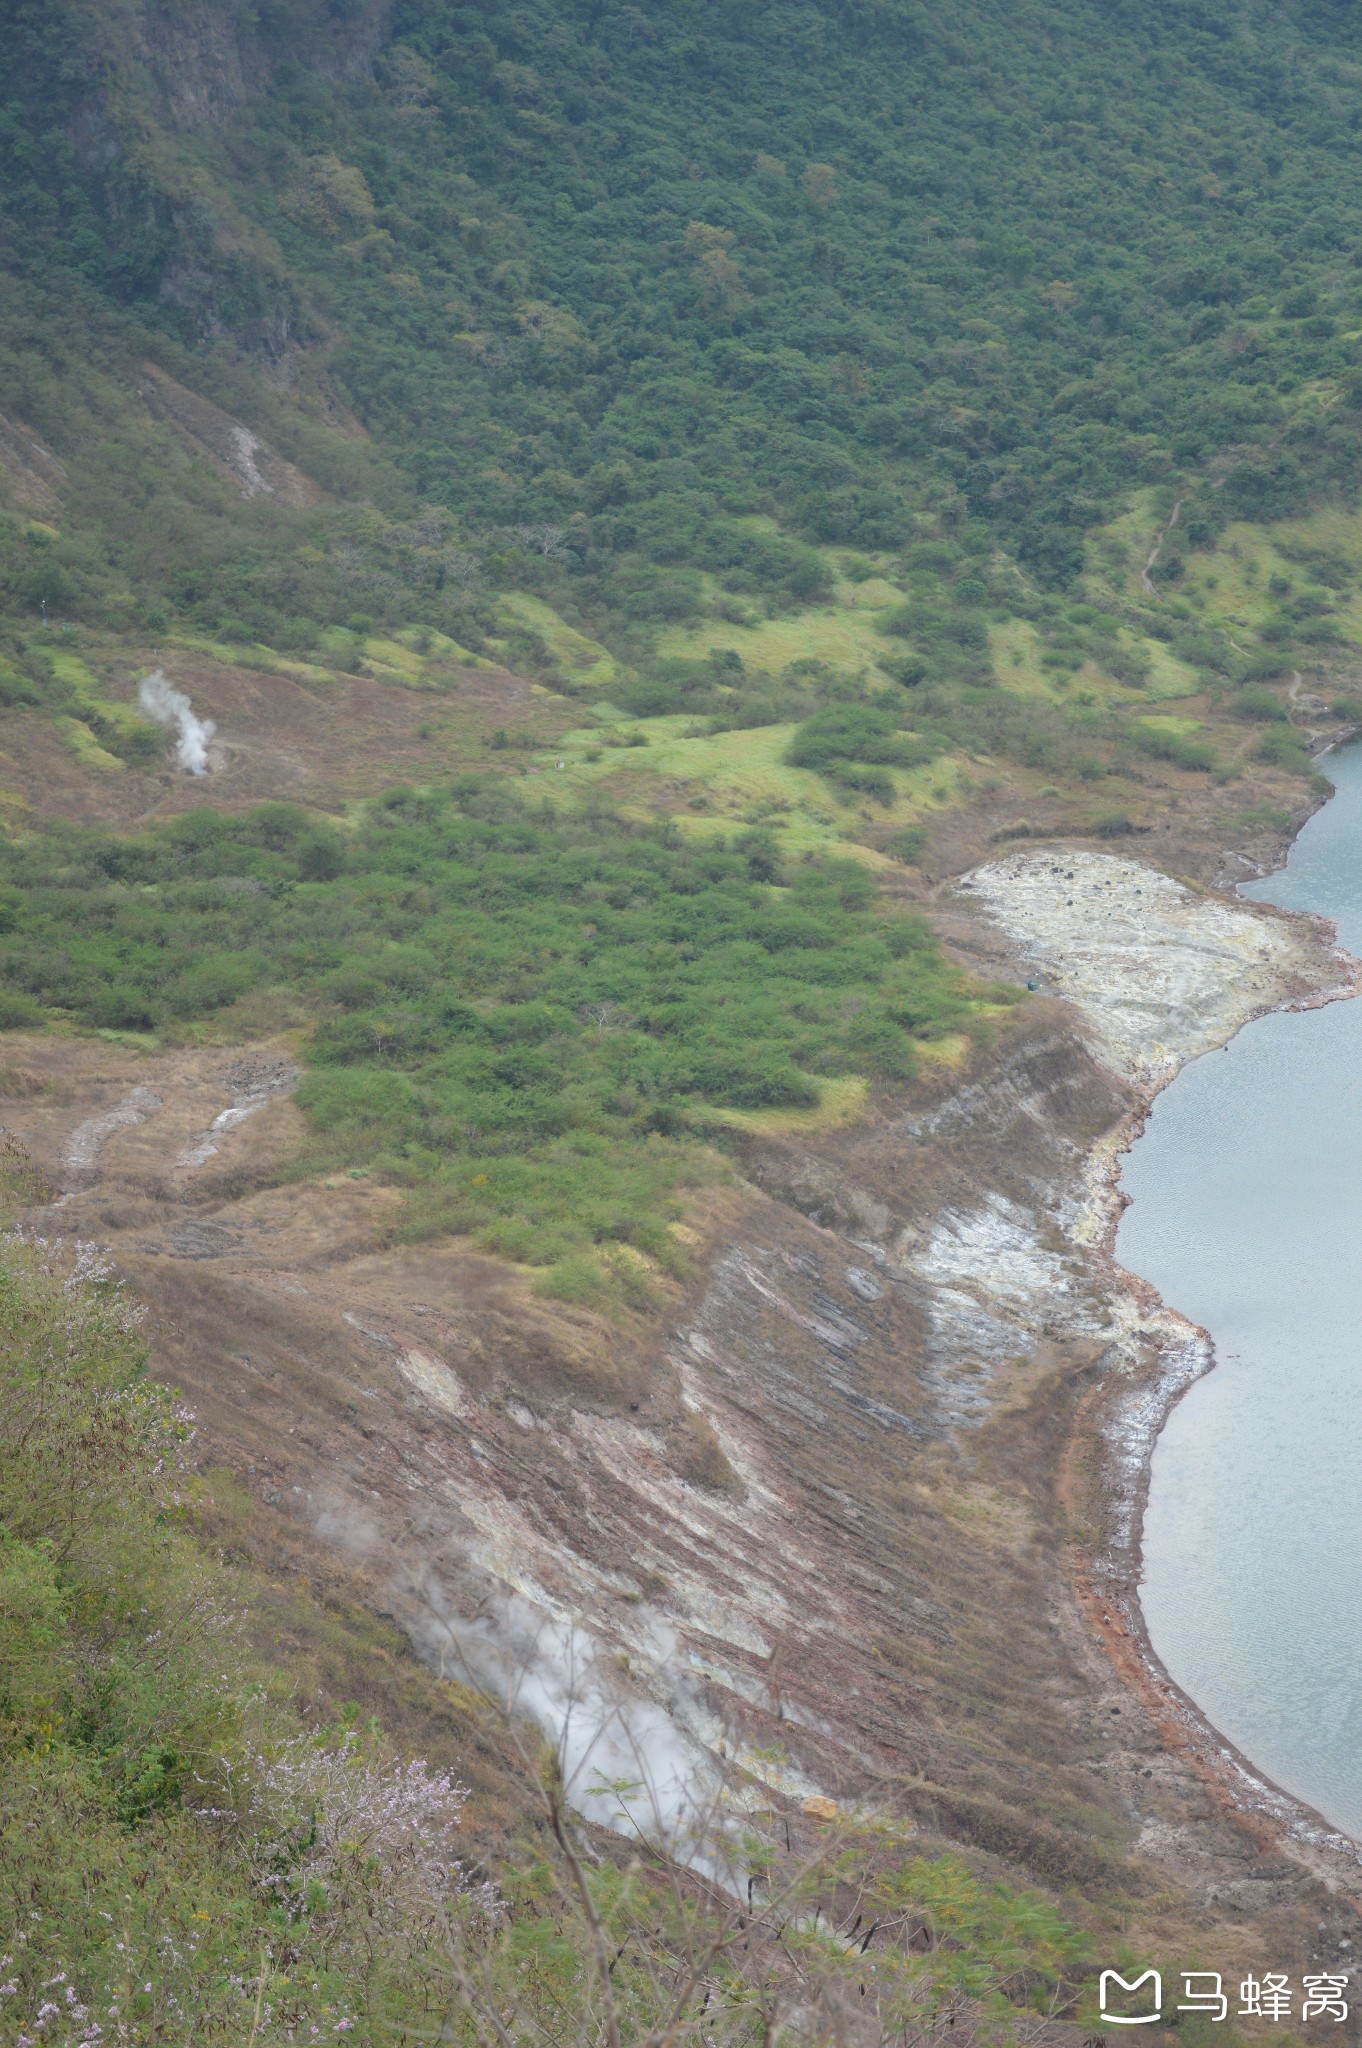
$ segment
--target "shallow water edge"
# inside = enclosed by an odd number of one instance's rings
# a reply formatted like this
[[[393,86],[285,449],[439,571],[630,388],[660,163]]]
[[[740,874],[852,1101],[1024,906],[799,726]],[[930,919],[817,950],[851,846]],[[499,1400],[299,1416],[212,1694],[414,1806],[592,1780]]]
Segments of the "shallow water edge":
[[[1127,1155],[1142,1135],[1156,1100],[1177,1074],[1167,1073],[1151,1079],[1124,1122],[1100,1142],[1088,1164],[1091,1253],[1112,1293],[1116,1327],[1112,1352],[1082,1394],[1062,1488],[1071,1516],[1082,1521],[1096,1508],[1101,1540],[1075,1546],[1075,1581],[1089,1620],[1123,1679],[1139,1694],[1166,1744],[1189,1761],[1218,1803],[1266,1847],[1275,1841],[1333,1888],[1357,1891],[1362,1843],[1272,1779],[1216,1727],[1195,1698],[1176,1682],[1153,1646],[1141,1597],[1144,1531],[1155,1448],[1173,1410],[1218,1362],[1211,1333],[1166,1304],[1153,1285],[1119,1264],[1116,1235],[1130,1198],[1120,1185]],[[1264,1003],[1223,1036],[1222,1045],[1238,1037],[1245,1024],[1270,1015],[1320,1009],[1362,990],[1362,962],[1338,950],[1335,926],[1316,912],[1276,909],[1277,914],[1307,928],[1313,945],[1330,954],[1338,972],[1332,985],[1292,998]]]

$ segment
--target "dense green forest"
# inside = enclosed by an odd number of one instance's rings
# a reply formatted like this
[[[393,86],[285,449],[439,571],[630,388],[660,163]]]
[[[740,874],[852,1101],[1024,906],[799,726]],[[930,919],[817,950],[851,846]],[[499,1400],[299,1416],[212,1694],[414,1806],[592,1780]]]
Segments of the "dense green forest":
[[[1313,492],[1353,489],[1362,161],[1349,13],[1343,6],[968,4],[945,15],[907,0],[830,0],[741,8],[709,0],[651,10],[584,0],[465,7],[400,0],[385,48],[347,80],[307,59],[329,36],[362,39],[369,10],[286,0],[249,12],[268,91],[177,121],[171,60],[136,62],[116,7],[27,3],[14,8],[0,142],[0,250],[12,277],[0,335],[0,404],[50,438],[83,485],[77,529],[46,548],[11,532],[1,573],[11,604],[109,616],[111,605],[294,642],[351,611],[424,617],[475,634],[486,589],[508,582],[549,588],[627,650],[645,651],[650,629],[720,603],[799,608],[827,593],[826,544],[894,553],[931,539],[943,600],[969,603],[999,549],[1044,587],[1072,583],[1089,537],[1142,481],[1192,492],[1186,534],[1298,512]],[[287,452],[365,510],[230,512],[129,425],[115,380],[143,353],[259,417],[252,365],[307,388],[322,372],[375,438],[363,446],[294,416]]]

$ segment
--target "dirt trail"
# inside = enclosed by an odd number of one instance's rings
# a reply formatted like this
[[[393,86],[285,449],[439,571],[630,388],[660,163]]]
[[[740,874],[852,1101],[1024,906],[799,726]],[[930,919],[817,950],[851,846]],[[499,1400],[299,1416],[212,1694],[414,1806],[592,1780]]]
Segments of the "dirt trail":
[[[273,1097],[297,1083],[298,1069],[288,1058],[243,1061],[223,1076],[224,1084],[232,1090],[232,1099],[227,1108],[219,1112],[205,1131],[201,1132],[179,1155],[175,1163],[178,1168],[198,1168],[218,1154],[224,1135],[261,1111]]]

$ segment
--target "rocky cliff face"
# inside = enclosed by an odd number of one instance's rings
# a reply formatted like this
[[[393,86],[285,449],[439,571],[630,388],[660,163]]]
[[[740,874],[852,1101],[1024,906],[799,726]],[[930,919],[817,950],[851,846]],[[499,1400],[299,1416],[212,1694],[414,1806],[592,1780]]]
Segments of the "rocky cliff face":
[[[152,88],[162,116],[176,126],[189,129],[216,126],[236,114],[250,97],[268,90],[287,67],[339,84],[370,71],[387,37],[392,10],[391,0],[290,0],[290,4],[259,7],[240,0],[144,0],[130,41],[140,70]]]
[[[293,79],[341,88],[371,71],[389,35],[392,0],[278,0],[261,7],[238,0],[136,0],[128,8],[60,2],[50,10],[20,9],[6,54],[25,109],[42,111],[20,161],[45,209],[48,232],[64,215],[76,223],[83,261],[115,299],[176,308],[185,340],[195,343],[228,335],[268,361],[307,328],[304,309],[269,240],[246,221],[230,176],[203,146],[210,135],[257,98]],[[88,242],[89,219],[100,222],[98,252]]]

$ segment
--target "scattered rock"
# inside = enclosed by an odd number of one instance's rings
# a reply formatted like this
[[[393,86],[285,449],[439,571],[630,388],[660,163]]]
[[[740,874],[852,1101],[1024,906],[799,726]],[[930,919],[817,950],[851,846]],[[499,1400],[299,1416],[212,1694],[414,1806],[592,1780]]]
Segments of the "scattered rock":
[[[1072,869],[1040,850],[1021,852],[975,871],[960,883],[1042,970],[1052,986],[1081,1010],[1099,1057],[1121,1077],[1141,1085],[1160,1085],[1188,1060],[1228,1039],[1250,1017],[1319,983],[1318,943],[1300,936],[1300,927],[1266,907],[1236,904],[1201,893],[1150,866],[1110,855],[1074,852]],[[1074,883],[1068,896],[1056,884]]]

